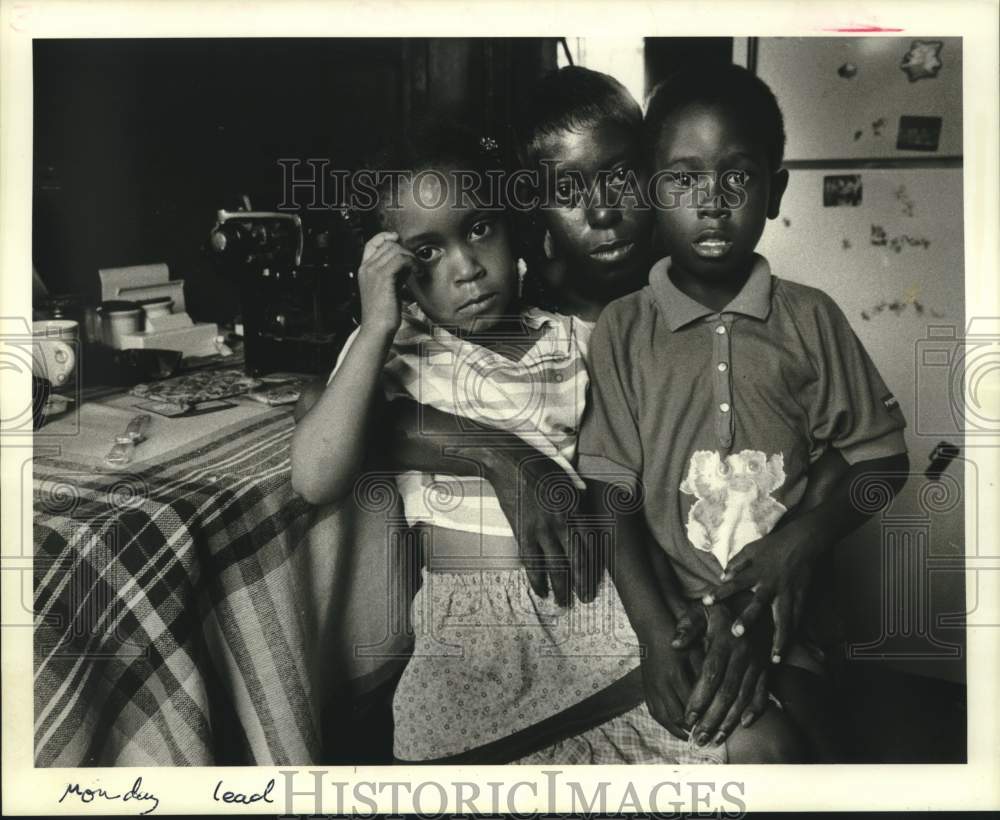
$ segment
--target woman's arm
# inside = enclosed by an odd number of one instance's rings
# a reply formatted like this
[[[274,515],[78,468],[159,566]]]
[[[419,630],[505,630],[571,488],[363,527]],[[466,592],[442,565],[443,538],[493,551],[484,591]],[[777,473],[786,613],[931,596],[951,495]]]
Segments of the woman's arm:
[[[390,468],[482,477],[490,483],[515,536],[532,589],[543,598],[551,586],[556,602],[563,606],[570,603],[569,591],[572,586],[581,602],[591,601],[596,593],[597,579],[578,562],[570,566],[568,516],[574,511],[573,488],[563,468],[512,433],[493,429],[464,418],[459,418],[410,400],[396,399],[389,403],[386,418],[386,457]],[[561,497],[566,499],[566,504],[542,506],[539,502],[539,488],[548,482],[559,482]]]

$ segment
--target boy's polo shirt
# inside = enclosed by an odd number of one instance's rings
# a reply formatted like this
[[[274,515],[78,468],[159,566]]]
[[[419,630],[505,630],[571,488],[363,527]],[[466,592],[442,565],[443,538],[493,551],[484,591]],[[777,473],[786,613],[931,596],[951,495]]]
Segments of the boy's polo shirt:
[[[687,594],[695,598],[717,585],[723,567],[745,545],[770,531],[787,509],[794,507],[804,495],[809,465],[829,446],[838,447],[848,464],[904,453],[904,420],[896,402],[839,307],[822,291],[772,276],[766,259],[756,254],[752,272],[740,293],[719,313],[681,293],[668,278],[669,257],[653,265],[648,286],[607,306],[597,322],[590,343],[591,389],[579,440],[579,471],[586,478],[611,484],[622,482],[641,488],[645,517],[656,540],[670,556]]]

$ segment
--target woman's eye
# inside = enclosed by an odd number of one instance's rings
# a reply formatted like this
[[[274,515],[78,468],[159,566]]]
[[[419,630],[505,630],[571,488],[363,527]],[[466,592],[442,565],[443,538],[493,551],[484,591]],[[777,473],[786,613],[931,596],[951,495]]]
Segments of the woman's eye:
[[[561,202],[570,202],[574,197],[576,192],[575,185],[569,180],[557,183],[556,188],[556,195]]]
[[[748,471],[753,473],[760,472],[760,465],[756,462],[752,461],[747,464]]]
[[[678,185],[682,187],[689,187],[695,182],[692,174],[685,172],[675,172],[673,175],[673,181]]]
[[[731,171],[726,173],[725,178],[728,183],[739,186],[745,186],[749,180],[749,175],[746,171]]]
[[[612,173],[611,179],[616,182],[624,182],[628,179],[629,171],[628,167],[621,167],[614,170]]]
[[[470,231],[470,235],[475,238],[482,238],[491,234],[493,229],[492,225],[487,219],[474,224]]]

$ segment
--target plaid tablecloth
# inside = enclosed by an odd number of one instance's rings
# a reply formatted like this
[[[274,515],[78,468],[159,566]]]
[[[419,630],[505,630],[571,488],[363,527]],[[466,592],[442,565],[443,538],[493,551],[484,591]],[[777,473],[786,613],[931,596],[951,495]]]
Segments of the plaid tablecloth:
[[[80,460],[36,451],[34,476],[35,606],[35,760],[37,766],[302,764],[322,761],[330,745],[329,706],[331,696],[350,697],[349,679],[385,677],[389,664],[381,651],[359,661],[354,647],[361,642],[388,649],[377,608],[385,609],[387,574],[377,561],[359,570],[356,543],[381,544],[391,505],[367,511],[367,523],[338,510],[312,508],[295,495],[290,486],[289,443],[294,424],[287,410],[276,410],[237,422],[126,472],[101,473]]]

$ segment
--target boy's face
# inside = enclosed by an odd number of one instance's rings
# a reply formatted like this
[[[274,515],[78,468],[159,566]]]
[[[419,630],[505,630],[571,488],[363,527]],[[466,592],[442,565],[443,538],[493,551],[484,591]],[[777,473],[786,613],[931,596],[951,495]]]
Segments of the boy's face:
[[[648,209],[639,208],[625,186],[644,183],[638,134],[616,123],[606,123],[594,128],[578,132],[564,131],[549,137],[540,144],[539,157],[553,163],[548,173],[542,174],[549,188],[545,193],[550,206],[542,211],[544,223],[551,235],[556,255],[565,261],[569,285],[587,294],[621,295],[633,283],[648,272],[652,219]]]
[[[455,182],[449,171],[441,171],[449,184],[444,192],[436,177],[424,175],[417,190],[407,184],[400,185],[400,209],[387,210],[385,216],[386,228],[399,234],[398,243],[415,256],[421,269],[409,275],[405,286],[425,314],[436,324],[466,332],[489,330],[512,311],[516,295],[516,269],[507,224],[501,212],[456,207]]]
[[[664,122],[655,150],[654,161],[656,170],[665,172],[658,181],[657,202],[673,203],[673,207],[657,207],[657,225],[673,265],[686,274],[708,282],[723,282],[746,273],[767,219],[776,217],[787,180],[787,171],[774,172],[770,167],[763,147],[755,143],[739,119],[723,107],[695,103],[681,108]]]

